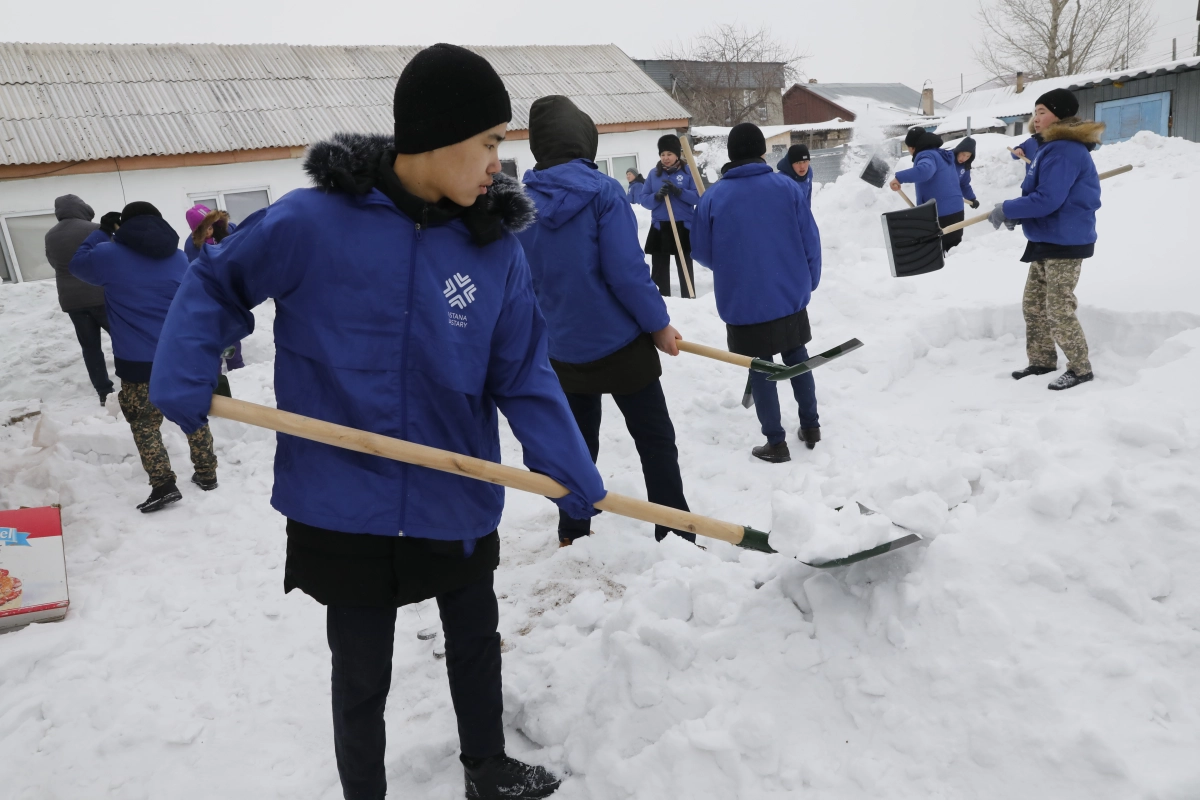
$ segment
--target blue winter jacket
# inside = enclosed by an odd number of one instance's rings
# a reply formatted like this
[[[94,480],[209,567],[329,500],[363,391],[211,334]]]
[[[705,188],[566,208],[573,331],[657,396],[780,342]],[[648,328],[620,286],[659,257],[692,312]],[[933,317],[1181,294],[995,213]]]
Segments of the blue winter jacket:
[[[939,217],[961,212],[964,208],[963,197],[955,167],[955,159],[950,151],[938,148],[921,151],[915,155],[913,167],[896,172],[895,178],[902,183],[914,183],[916,187],[916,201],[918,205],[932,198],[936,200]]]
[[[961,164],[954,164],[958,174],[958,181],[961,196],[967,200],[976,201],[977,199],[971,184],[971,169]]]
[[[644,180],[641,182],[630,183],[626,191],[626,199],[630,205],[640,205],[640,198],[645,185]]]
[[[162,218],[146,215],[133,218],[121,227],[113,238],[99,229],[91,233],[76,252],[69,265],[70,272],[84,282],[104,288],[114,356],[123,361],[152,363],[168,310],[188,267],[188,260],[178,248],[179,236]]]
[[[794,314],[805,308],[820,281],[822,260],[819,231],[808,205],[796,181],[774,171],[766,163],[753,163],[732,168],[701,198],[691,236],[694,259],[713,270],[717,308],[722,321],[734,326],[762,323]]]
[[[1015,148],[1013,149],[1021,149],[1027,159],[1031,162],[1035,159],[1041,144],[1036,135],[1030,137]],[[1014,153],[1010,155],[1013,160],[1019,160],[1021,157]],[[1032,163],[1026,165],[1026,170],[1027,174],[1032,167]]]
[[[811,199],[813,183],[813,172],[811,164],[807,173],[804,177],[799,176],[793,168],[786,155],[777,163],[776,168],[780,174],[784,175],[794,181],[799,187],[804,195],[806,202],[811,206]]]
[[[190,235],[184,238],[184,244],[183,251],[189,262],[193,261],[198,256],[200,248],[195,246],[193,239]],[[237,227],[234,223],[228,223],[227,227],[229,235],[236,231]]]
[[[186,275],[164,327],[151,384],[151,401],[188,433],[205,424],[221,350],[254,329],[253,307],[274,298],[275,392],[279,409],[499,463],[498,408],[523,446],[525,466],[555,478],[591,504],[606,493],[546,355],[546,324],[537,306],[524,253],[511,229],[527,222],[534,209],[515,181],[497,174],[487,200],[490,217],[502,216],[507,226],[492,243],[478,245],[461,217],[431,227],[406,215],[377,187],[356,195],[339,188],[370,184],[391,142],[390,137],[341,135],[311,148],[305,168],[321,188],[296,190],[251,216],[218,247],[205,247]],[[285,516],[313,526],[345,532],[471,541],[498,528],[505,492],[499,486],[280,434],[277,439],[272,505]]]
[[[681,194],[672,198],[672,209],[676,222],[691,227],[694,214],[694,207],[701,200],[688,166],[680,160],[674,169],[659,171],[659,165],[650,170],[637,198],[642,206],[652,211],[652,222],[656,224],[669,222],[669,217],[664,200],[657,199],[655,195],[665,182],[670,182],[681,190]]]
[[[1031,241],[1061,245],[1086,245],[1096,242],[1096,210],[1101,207],[1101,192],[1098,174],[1090,153],[1091,148],[1098,145],[1104,124],[1087,121],[1052,125],[1043,135],[1044,140],[1022,185],[1022,197],[1004,202],[1003,211],[1007,218],[1021,221],[1026,238]]]
[[[636,219],[617,181],[600,173],[592,161],[579,159],[543,170],[525,172],[524,183],[538,210],[538,222],[518,235],[528,260],[538,303],[548,322],[550,358],[569,363],[587,363],[614,353],[645,332],[655,332],[670,324],[664,300],[650,277],[638,239]]]

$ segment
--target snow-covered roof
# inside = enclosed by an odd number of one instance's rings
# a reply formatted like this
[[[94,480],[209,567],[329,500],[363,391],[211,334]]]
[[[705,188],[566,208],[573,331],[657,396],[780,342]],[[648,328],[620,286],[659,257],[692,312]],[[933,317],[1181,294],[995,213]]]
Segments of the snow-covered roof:
[[[1002,120],[983,114],[960,113],[956,112],[945,117],[934,129],[934,133],[941,134],[964,131],[968,128],[968,119],[972,130],[986,130],[992,128],[1002,128],[1006,126]]]
[[[996,117],[1013,117],[1029,115],[1037,98],[1048,91],[1059,88],[1067,88],[1073,91],[1091,86],[1109,84],[1170,73],[1200,69],[1200,56],[1175,61],[1117,71],[1102,71],[1045,79],[1026,83],[1022,92],[1017,95],[1015,86],[1004,86],[996,88],[968,91],[954,101],[953,108],[955,113],[983,112]]]
[[[0,165],[38,164],[140,156],[222,152],[308,145],[339,131],[388,133],[393,129],[392,102],[396,78],[421,46],[346,46],[137,44],[133,45],[0,43]],[[580,46],[472,47],[495,67],[512,95],[512,130],[527,128],[529,107],[538,97],[554,94],[568,95],[600,125],[686,121],[691,115],[638,68],[618,46],[608,45]]]
[[[867,114],[877,119],[884,117],[906,118],[920,114],[921,92],[901,83],[808,83],[797,85],[859,116]],[[934,102],[935,113],[950,111],[944,105]]]
[[[854,123],[836,119],[828,122],[791,125],[759,126],[765,139],[770,139],[785,133],[853,129]],[[699,138],[718,138],[727,137],[732,127],[716,126],[693,126],[690,130],[691,134]]]

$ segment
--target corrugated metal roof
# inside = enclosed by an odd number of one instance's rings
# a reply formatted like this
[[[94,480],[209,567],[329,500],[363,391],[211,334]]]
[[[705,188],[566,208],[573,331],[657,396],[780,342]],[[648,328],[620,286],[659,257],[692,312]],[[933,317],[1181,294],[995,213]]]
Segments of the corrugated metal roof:
[[[394,82],[419,46],[184,45],[180,44],[106,45],[0,43],[0,165],[51,163],[109,158],[227,151],[308,145],[338,131],[391,132]],[[531,102],[547,94],[567,94],[600,125],[686,119],[690,115],[614,45],[583,46],[472,47],[495,67],[509,89],[513,107],[512,130],[526,129]]]

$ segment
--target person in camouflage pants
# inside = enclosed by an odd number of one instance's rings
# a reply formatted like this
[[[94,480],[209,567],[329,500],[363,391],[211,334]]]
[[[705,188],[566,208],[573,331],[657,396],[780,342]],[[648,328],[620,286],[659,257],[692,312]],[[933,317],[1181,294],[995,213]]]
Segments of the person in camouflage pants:
[[[118,397],[121,409],[130,425],[136,446],[151,486],[157,488],[174,484],[176,480],[160,431],[164,415],[149,401],[149,383],[123,382]],[[192,480],[203,488],[215,488],[217,463],[210,427],[206,425],[187,437],[195,473]]]
[[[1080,276],[1082,259],[1049,259],[1031,262],[1022,304],[1027,334],[1027,353],[1030,365],[1050,371],[1057,368],[1056,344],[1062,349],[1068,360],[1067,368],[1077,375],[1088,375],[1092,372],[1085,335],[1076,315],[1077,301],[1074,291]]]

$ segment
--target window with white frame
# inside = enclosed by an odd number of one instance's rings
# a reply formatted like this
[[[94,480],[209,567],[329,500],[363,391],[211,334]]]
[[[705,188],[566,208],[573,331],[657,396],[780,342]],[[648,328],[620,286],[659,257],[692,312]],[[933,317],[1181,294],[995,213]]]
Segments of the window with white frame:
[[[53,278],[55,274],[45,255],[45,234],[58,222],[52,211],[37,211],[0,215],[0,279],[7,282],[43,280]]]
[[[618,155],[597,158],[595,162],[601,172],[618,180],[624,188],[628,189],[628,182],[626,176],[626,171],[632,169],[635,173],[639,173],[637,155]]]
[[[189,194],[188,197],[193,205],[198,204],[203,205],[211,210],[220,210],[228,212],[231,223],[239,224],[257,210],[267,207],[271,203],[269,187]]]

